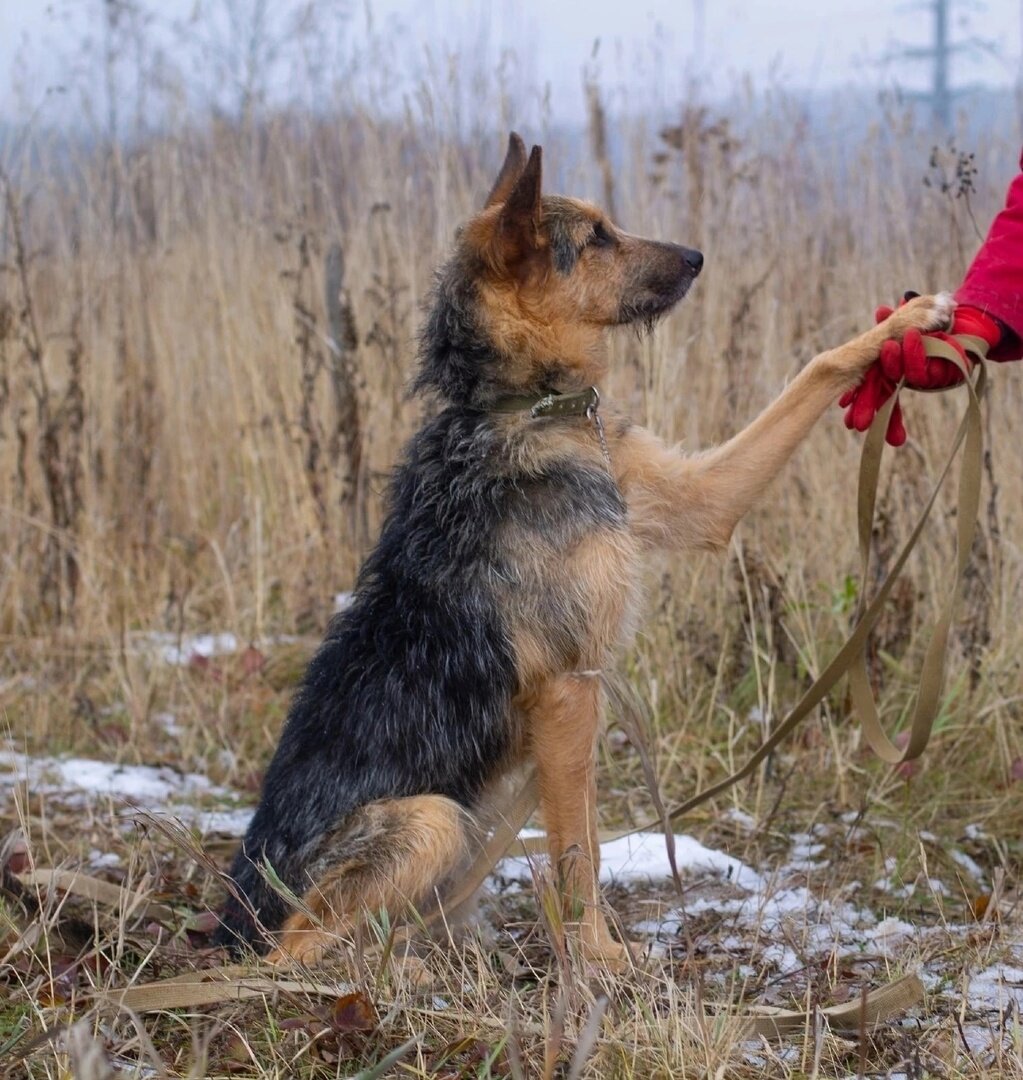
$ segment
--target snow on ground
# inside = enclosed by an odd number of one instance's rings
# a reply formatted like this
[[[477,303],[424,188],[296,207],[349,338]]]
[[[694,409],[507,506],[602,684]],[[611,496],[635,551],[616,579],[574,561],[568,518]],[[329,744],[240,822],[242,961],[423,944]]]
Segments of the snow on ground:
[[[978,971],[947,970],[921,962],[929,945],[934,956],[951,942],[965,943],[978,924],[957,925],[941,920],[920,927],[883,912],[887,902],[910,895],[916,886],[939,899],[951,892],[938,878],[909,884],[899,879],[895,863],[886,863],[884,876],[868,888],[856,880],[823,895],[811,885],[828,882],[828,825],[816,825],[808,832],[791,834],[788,856],[773,867],[756,869],[732,855],[683,834],[674,834],[676,864],[685,884],[685,895],[666,902],[645,897],[667,894],[663,884],[671,875],[664,834],[652,832],[623,837],[602,846],[601,881],[628,888],[633,905],[647,906],[651,917],[632,920],[630,931],[649,943],[651,956],[686,947],[687,930],[725,961],[724,968],[743,979],[757,972],[777,982],[812,967],[865,958],[910,969],[917,967],[929,991],[965,1002],[972,1011],[989,1019],[987,1026],[966,1026],[973,1051],[992,1048],[997,1017],[1023,1010],[1023,936],[1004,926],[998,952]],[[112,802],[127,824],[137,809],[175,816],[204,835],[242,836],[253,814],[249,799],[201,774],[155,765],[125,765],[77,757],[32,757],[0,745],[0,804],[11,799],[15,786],[26,785],[30,793],[69,808],[108,808]],[[533,859],[509,856],[496,867],[494,878],[498,888],[520,890],[533,881]],[[979,883],[985,875],[968,855],[949,850],[954,867]],[[118,867],[119,856],[93,848],[86,860],[91,871]],[[745,833],[754,824],[732,816]]]
[[[145,632],[132,635],[132,649],[137,653],[167,665],[181,667],[221,657],[231,656],[243,652],[244,646],[235,633],[227,631],[209,633],[183,634],[163,632]],[[263,650],[279,645],[291,643],[298,639],[291,635],[274,635],[255,641],[247,641],[247,645]]]
[[[31,757],[9,748],[0,749],[0,795],[18,785],[26,784],[30,794],[48,796],[69,807],[87,807],[112,800],[123,804],[127,815],[135,808],[165,812],[206,833],[220,832],[229,835],[242,835],[252,815],[251,807],[236,805],[243,797],[228,788],[213,784],[204,774],[180,772],[168,766],[126,765],[75,757]],[[208,808],[212,801],[219,805],[213,809]],[[224,809],[223,803],[233,804]]]
[[[192,798],[212,793],[217,794],[227,791],[213,785],[206,776],[196,773],[183,773],[166,766],[147,766],[125,765],[83,758],[30,757],[9,749],[0,752],[0,785],[27,782],[33,793],[53,795],[72,792],[89,793],[99,796],[110,796],[146,806],[166,804],[175,798]]]
[[[1018,1015],[1023,1009],[1023,967],[1000,963],[972,975],[969,980],[967,995],[970,1001],[976,1005],[985,1005],[1002,1013],[1013,1008]]]
[[[237,637],[230,632],[179,635],[168,633],[153,632],[144,635],[138,640],[144,649],[165,663],[174,666],[186,666],[196,657],[207,659],[217,656],[233,654],[239,651],[239,643]]]
[[[600,880],[607,884],[623,884],[671,878],[671,871],[664,834],[659,832],[640,832],[601,845]],[[675,833],[675,858],[679,872],[711,872],[736,884],[755,888],[760,878],[739,860],[724,853],[705,847],[693,838]],[[531,860],[524,857],[510,857],[501,862],[498,872],[502,878],[527,882],[533,881]],[[521,834],[524,839],[543,835],[536,830],[524,829]]]

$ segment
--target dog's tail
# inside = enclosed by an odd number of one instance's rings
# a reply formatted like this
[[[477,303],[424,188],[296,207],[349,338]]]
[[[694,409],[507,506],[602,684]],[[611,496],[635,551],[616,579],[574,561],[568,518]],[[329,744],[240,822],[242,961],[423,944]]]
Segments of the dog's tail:
[[[268,951],[273,942],[269,932],[280,927],[291,909],[283,894],[271,884],[260,854],[250,854],[243,843],[236,856],[230,872],[230,880],[227,899],[220,913],[220,924],[213,936],[214,944],[225,947],[234,955],[248,948],[262,954]]]
[[[441,795],[424,795],[371,802],[350,815],[324,842],[306,870],[312,883],[303,898],[302,909],[287,917],[272,960],[289,957],[312,964],[338,937],[350,937],[359,918],[366,913],[375,915],[385,910],[391,918],[432,903],[435,890],[452,874],[466,853],[470,831],[468,815],[459,804]]]

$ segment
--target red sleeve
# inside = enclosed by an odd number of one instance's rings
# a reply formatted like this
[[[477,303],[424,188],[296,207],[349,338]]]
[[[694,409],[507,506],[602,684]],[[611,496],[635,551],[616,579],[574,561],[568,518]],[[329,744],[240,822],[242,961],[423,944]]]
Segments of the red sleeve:
[[[1005,207],[994,219],[986,239],[974,259],[954,297],[958,303],[975,307],[997,318],[1012,331],[991,354],[991,359],[1002,360],[1023,358],[1023,171],[1011,182],[1007,193]],[[1019,166],[1023,169],[1023,155]]]

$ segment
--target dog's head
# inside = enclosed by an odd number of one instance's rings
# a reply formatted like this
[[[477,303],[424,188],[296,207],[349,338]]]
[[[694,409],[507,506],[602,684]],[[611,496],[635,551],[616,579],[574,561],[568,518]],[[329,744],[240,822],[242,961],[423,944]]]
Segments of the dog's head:
[[[494,283],[514,291],[520,302],[530,303],[542,296],[544,305],[563,319],[605,327],[653,321],[671,309],[685,294],[703,266],[700,252],[677,245],[645,239],[621,231],[597,206],[579,199],[542,195],[542,149],[535,145],[527,159],[522,138],[512,133],[505,161],[481,214],[472,221],[462,235],[462,243],[474,249],[485,262]]]
[[[542,194],[542,150],[535,145],[528,157],[521,137],[512,133],[504,162],[482,210],[458,232],[455,255],[448,265],[446,278],[453,288],[472,282],[474,324],[501,360],[500,371],[490,370],[487,379],[501,389],[574,389],[598,381],[604,373],[604,338],[607,328],[632,324],[650,326],[682,299],[700,271],[704,259],[699,252],[678,245],[640,238],[620,230],[597,206],[581,200]],[[422,382],[439,382],[425,373]]]

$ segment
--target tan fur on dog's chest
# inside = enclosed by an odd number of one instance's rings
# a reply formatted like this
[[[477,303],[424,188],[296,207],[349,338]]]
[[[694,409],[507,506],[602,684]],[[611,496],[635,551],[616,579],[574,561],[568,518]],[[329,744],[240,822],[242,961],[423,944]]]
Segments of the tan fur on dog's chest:
[[[514,456],[535,476],[568,460],[591,477],[599,477],[615,494],[615,510],[608,509],[608,520],[598,520],[602,507],[590,507],[595,520],[579,520],[577,532],[570,527],[579,508],[549,508],[552,519],[563,513],[568,526],[545,529],[535,521],[509,520],[502,529],[499,543],[508,567],[508,579],[498,584],[509,635],[513,645],[520,687],[525,690],[553,676],[579,670],[604,670],[632,632],[640,568],[640,551],[629,524],[628,511],[616,482],[608,472],[593,426],[586,420],[547,425],[545,430],[523,426]]]

